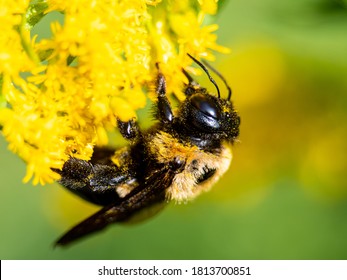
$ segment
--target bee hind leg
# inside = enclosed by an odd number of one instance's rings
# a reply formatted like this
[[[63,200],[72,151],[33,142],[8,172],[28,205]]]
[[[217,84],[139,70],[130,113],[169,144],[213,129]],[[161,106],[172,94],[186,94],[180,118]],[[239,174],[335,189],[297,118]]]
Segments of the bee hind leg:
[[[135,179],[128,172],[121,169],[114,165],[109,165],[93,164],[87,161],[75,158],[71,158],[65,162],[62,170],[54,170],[61,175],[61,179],[57,181],[67,189],[85,199],[86,200],[99,205],[105,205],[115,202],[120,199],[116,189],[121,185],[133,180]]]

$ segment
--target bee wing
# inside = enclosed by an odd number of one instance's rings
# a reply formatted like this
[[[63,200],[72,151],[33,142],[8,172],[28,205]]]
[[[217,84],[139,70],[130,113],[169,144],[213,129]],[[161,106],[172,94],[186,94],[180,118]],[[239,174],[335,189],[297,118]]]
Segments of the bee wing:
[[[136,188],[130,193],[115,204],[113,204],[106,206],[85,220],[75,226],[66,233],[59,239],[56,241],[55,245],[63,246],[92,233],[102,230],[110,224],[125,221],[144,208],[157,202],[165,200],[165,191],[172,183],[175,173],[167,167],[162,167],[161,169],[157,169],[148,177],[143,185]]]

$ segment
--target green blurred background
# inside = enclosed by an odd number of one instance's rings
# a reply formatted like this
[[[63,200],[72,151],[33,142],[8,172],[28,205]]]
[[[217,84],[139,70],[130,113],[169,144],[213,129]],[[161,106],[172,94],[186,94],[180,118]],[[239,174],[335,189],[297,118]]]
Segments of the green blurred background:
[[[217,19],[219,26],[219,43],[233,49],[230,55],[220,55],[214,64],[226,77],[233,89],[233,99],[242,119],[240,142],[234,146],[234,159],[230,170],[210,192],[201,196],[192,203],[179,205],[171,204],[160,214],[147,222],[134,226],[113,226],[103,232],[65,249],[53,248],[53,241],[71,226],[98,209],[69,194],[57,185],[35,186],[20,183],[25,174],[25,164],[8,150],[4,138],[0,137],[1,215],[0,259],[347,259],[347,138],[347,0],[289,0],[285,1],[265,0],[227,0]]]

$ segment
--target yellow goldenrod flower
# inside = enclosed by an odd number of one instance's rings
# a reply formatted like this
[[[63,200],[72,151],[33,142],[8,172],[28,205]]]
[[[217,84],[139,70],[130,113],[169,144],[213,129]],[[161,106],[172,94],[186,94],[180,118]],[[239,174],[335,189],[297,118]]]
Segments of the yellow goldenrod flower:
[[[9,148],[27,163],[27,173],[23,181],[28,182],[32,177],[34,184],[52,182],[60,178],[51,168],[61,168],[70,155],[86,160],[90,159],[95,145],[106,145],[108,141],[107,131],[116,126],[116,116],[124,121],[136,117],[136,110],[146,105],[146,94],[156,78],[155,64],[159,63],[161,69],[167,80],[167,91],[176,95],[178,99],[183,99],[182,86],[186,79],[182,72],[183,68],[193,71],[189,66],[192,62],[185,54],[189,53],[197,58],[215,59],[211,51],[227,52],[227,49],[217,45],[215,32],[217,25],[204,25],[205,14],[215,14],[217,9],[217,1],[213,0],[186,1],[130,0],[117,1],[107,0],[94,1],[86,0],[43,0],[35,1],[23,0],[14,2],[1,0],[0,24],[3,28],[0,37],[0,84],[1,94],[0,123],[3,134],[9,143]],[[31,29],[43,16],[54,11],[60,11],[64,16],[64,22],[51,21],[52,36],[39,40]]]

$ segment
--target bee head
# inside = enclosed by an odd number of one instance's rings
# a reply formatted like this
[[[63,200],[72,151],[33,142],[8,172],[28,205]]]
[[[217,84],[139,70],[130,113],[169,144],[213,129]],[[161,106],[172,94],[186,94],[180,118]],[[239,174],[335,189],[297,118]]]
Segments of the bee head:
[[[211,82],[215,85],[217,92],[217,96],[209,93],[206,89],[201,87],[197,84],[186,74],[190,81],[185,90],[187,98],[181,105],[178,116],[179,116],[178,124],[177,128],[186,135],[192,138],[197,138],[203,140],[225,140],[232,142],[236,139],[239,134],[240,117],[234,109],[231,100],[231,89],[221,74],[206,62],[204,62],[207,66],[221,78],[227,87],[229,93],[226,99],[221,98],[218,86],[209,73],[206,66],[188,54],[207,74]]]
[[[200,89],[188,96],[181,106],[179,114],[180,124],[185,127],[186,134],[189,133],[192,137],[196,137],[202,139],[206,138],[211,139],[216,139],[225,140],[233,142],[239,134],[240,117],[234,109],[231,102],[209,94],[204,88],[200,88]]]

